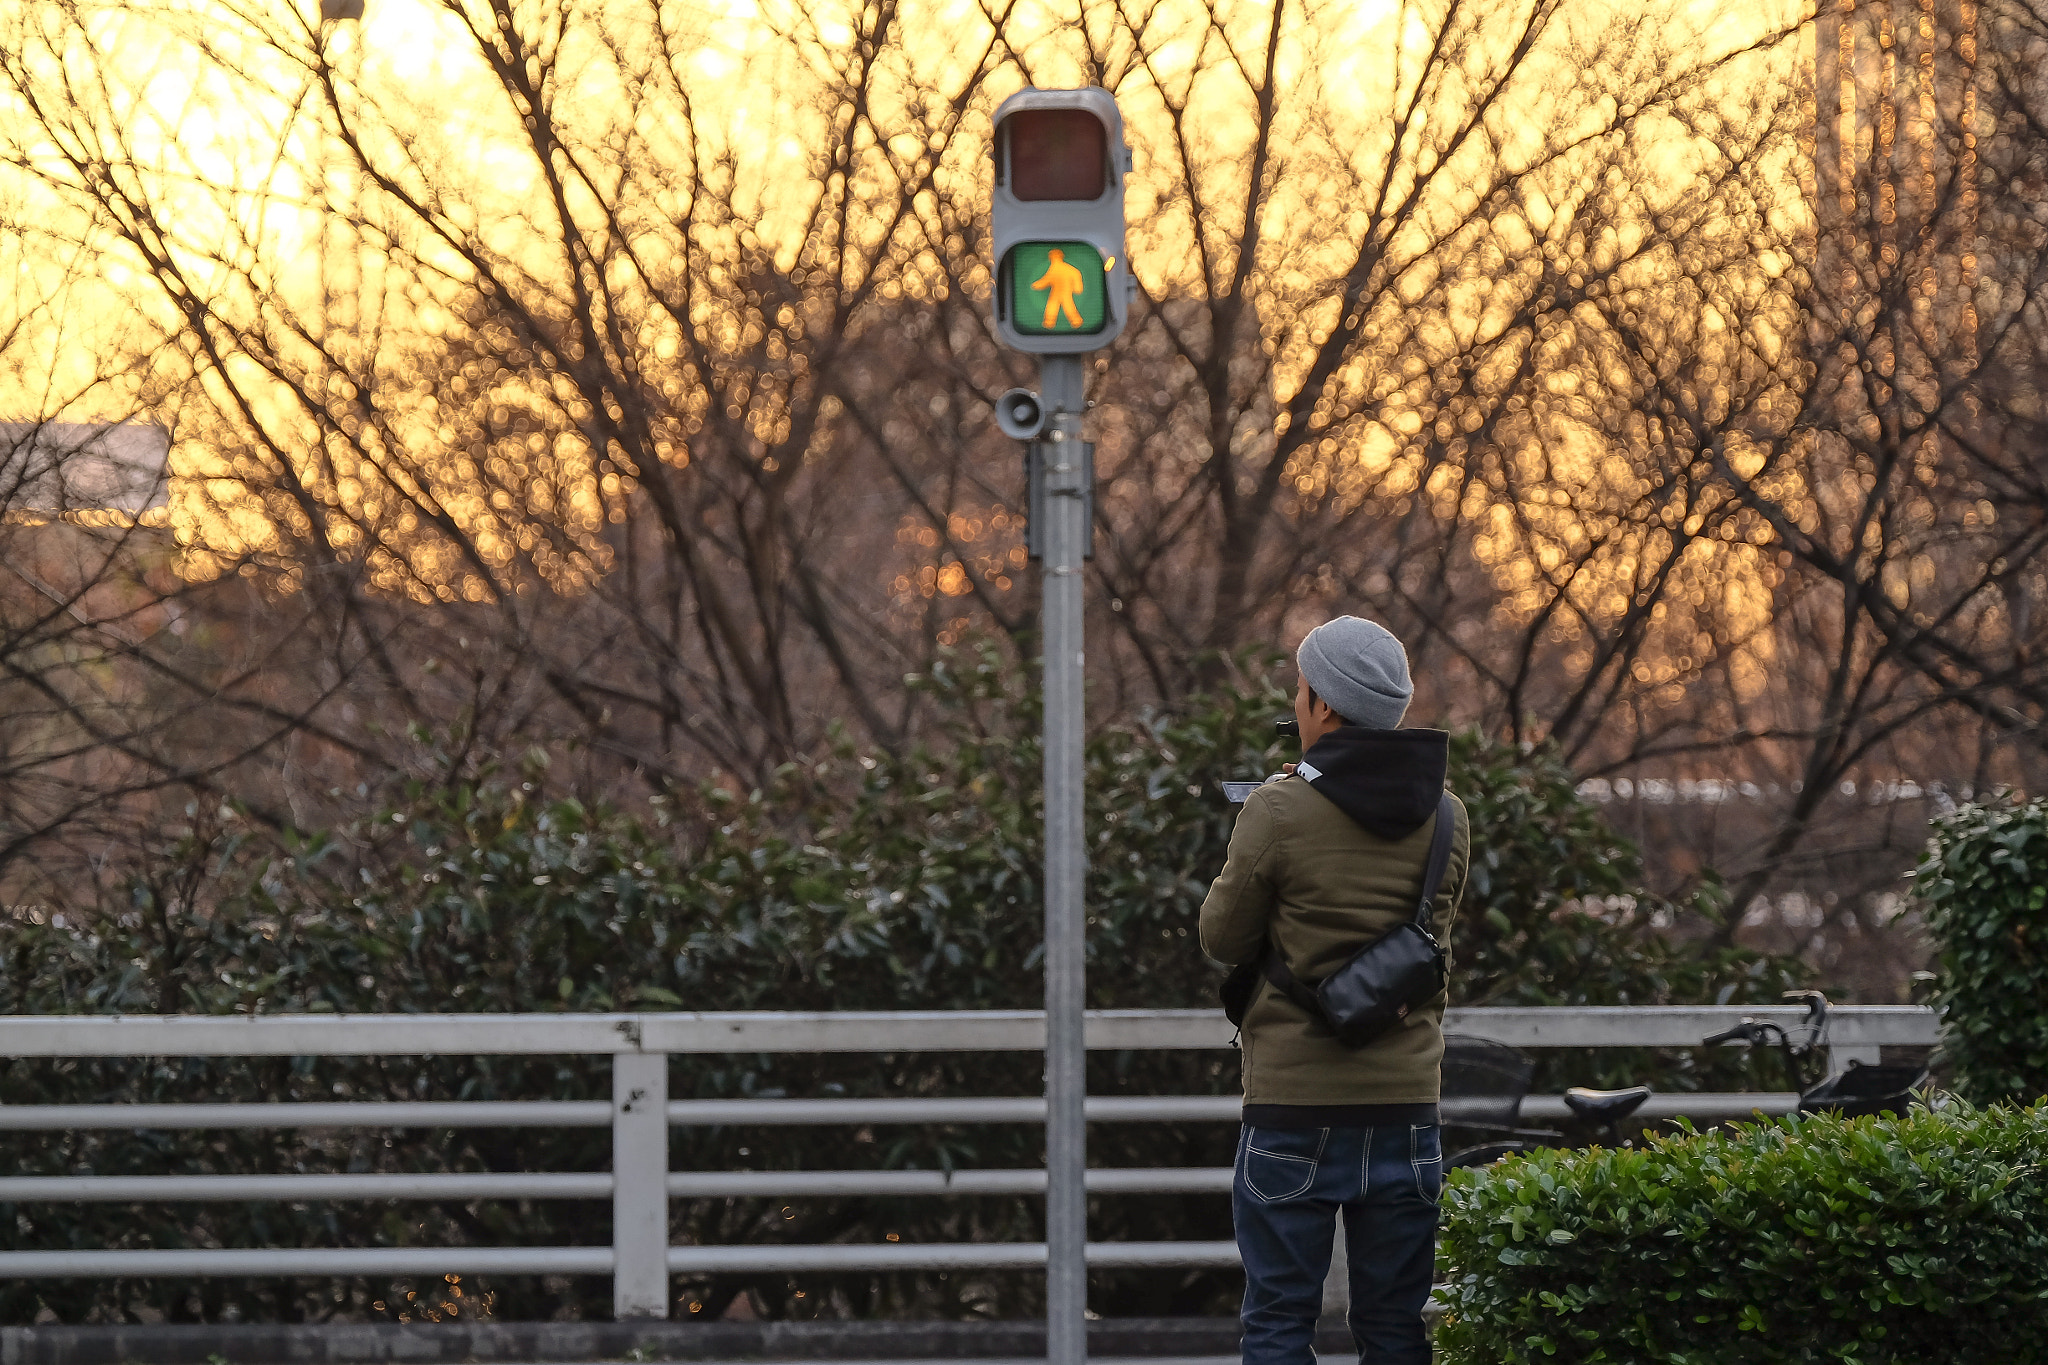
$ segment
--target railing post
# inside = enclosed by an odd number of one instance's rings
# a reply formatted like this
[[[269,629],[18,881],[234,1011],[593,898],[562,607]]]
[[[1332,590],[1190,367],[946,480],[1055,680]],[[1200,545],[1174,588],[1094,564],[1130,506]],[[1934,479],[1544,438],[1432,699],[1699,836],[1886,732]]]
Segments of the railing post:
[[[665,1318],[668,1314],[668,1203],[667,1055],[663,1053],[618,1053],[613,1055],[613,1174],[614,1319]]]

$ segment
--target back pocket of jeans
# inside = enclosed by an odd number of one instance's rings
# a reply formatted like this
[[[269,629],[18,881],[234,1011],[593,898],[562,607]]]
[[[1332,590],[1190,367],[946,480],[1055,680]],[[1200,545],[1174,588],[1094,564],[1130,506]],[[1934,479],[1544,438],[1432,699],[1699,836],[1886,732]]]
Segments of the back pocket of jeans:
[[[1249,1192],[1264,1202],[1274,1202],[1299,1197],[1312,1186],[1329,1129],[1275,1129],[1254,1127],[1247,1130],[1244,1147],[1242,1179]]]
[[[1411,1164],[1419,1192],[1432,1201],[1440,1197],[1444,1180],[1441,1129],[1435,1125],[1417,1125],[1410,1128]]]

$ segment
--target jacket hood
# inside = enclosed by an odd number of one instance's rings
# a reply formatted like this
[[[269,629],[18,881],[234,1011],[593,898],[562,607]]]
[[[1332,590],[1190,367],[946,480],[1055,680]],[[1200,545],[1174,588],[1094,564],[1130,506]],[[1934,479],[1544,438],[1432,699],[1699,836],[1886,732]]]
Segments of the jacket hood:
[[[1371,834],[1387,840],[1401,840],[1418,829],[1436,812],[1444,789],[1448,763],[1448,731],[1416,728],[1383,731],[1346,725],[1321,738],[1309,749],[1296,773]]]

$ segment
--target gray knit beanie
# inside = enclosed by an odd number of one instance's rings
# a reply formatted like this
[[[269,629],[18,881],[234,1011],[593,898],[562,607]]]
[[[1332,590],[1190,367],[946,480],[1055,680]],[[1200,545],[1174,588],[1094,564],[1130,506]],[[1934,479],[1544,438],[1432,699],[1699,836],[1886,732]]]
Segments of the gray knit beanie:
[[[1405,649],[1395,635],[1376,623],[1345,614],[1310,631],[1297,650],[1298,670],[1315,694],[1351,724],[1370,729],[1399,729],[1413,691]]]

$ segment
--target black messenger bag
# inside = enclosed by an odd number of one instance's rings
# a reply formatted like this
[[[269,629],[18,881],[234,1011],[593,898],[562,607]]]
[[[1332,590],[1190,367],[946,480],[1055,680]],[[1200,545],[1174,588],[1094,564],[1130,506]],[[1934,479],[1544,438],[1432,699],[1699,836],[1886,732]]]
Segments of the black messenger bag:
[[[1446,988],[1446,952],[1427,927],[1448,862],[1454,835],[1455,815],[1452,797],[1446,792],[1439,802],[1434,833],[1415,916],[1359,950],[1345,964],[1319,982],[1305,982],[1294,975],[1270,941],[1260,961],[1239,967],[1222,988],[1230,1022],[1241,1026],[1260,972],[1282,993],[1330,1031],[1345,1047],[1361,1048],[1378,1038]]]

